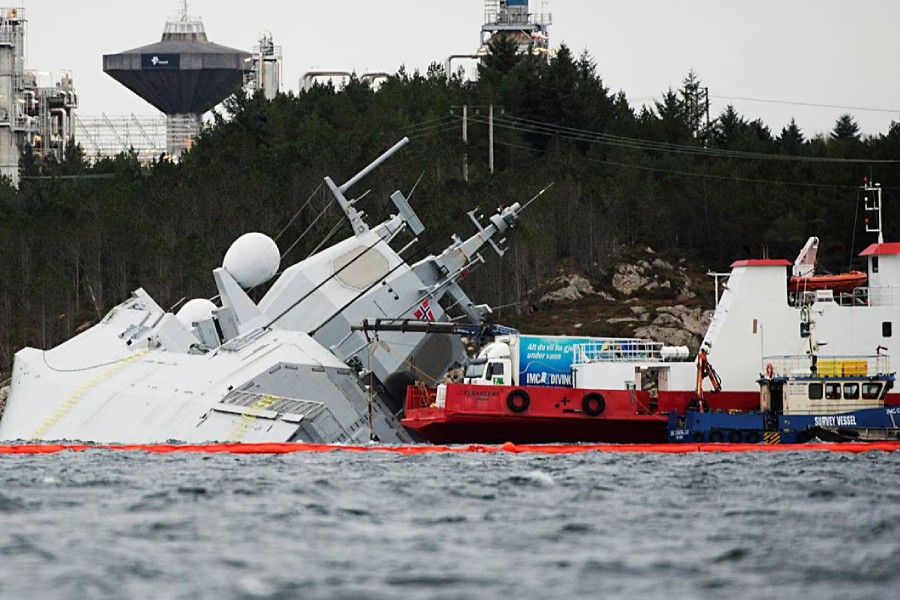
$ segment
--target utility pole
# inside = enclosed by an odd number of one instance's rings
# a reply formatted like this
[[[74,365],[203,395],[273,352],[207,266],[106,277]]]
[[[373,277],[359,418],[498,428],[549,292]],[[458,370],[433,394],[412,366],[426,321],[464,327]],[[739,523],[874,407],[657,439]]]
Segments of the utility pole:
[[[492,103],[489,107],[489,169],[491,174],[495,173],[494,172],[494,137],[493,106]]]
[[[463,175],[464,181],[468,183],[469,179],[468,174],[468,155],[467,144],[468,140],[467,127],[468,106],[464,104],[463,108],[462,131],[462,137],[464,145],[463,166]]]
[[[706,118],[706,132],[708,137],[710,127],[710,114],[709,95],[709,91],[708,87],[704,87],[705,108]]]

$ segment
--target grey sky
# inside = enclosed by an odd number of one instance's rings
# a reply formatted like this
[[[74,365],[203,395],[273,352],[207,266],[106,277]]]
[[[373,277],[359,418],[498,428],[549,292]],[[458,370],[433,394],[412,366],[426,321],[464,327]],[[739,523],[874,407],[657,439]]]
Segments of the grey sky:
[[[900,2],[885,0],[552,0],[546,4],[554,22],[550,32],[553,47],[565,42],[577,53],[585,48],[591,53],[606,84],[615,91],[622,88],[635,106],[651,101],[669,87],[677,87],[691,67],[710,90],[713,117],[729,102],[725,96],[896,110],[883,112],[732,100],[744,117],[763,119],[776,135],[793,115],[806,135],[830,131],[839,113],[851,112],[867,135],[886,132],[892,120],[900,120],[900,84],[895,65],[900,39],[894,31],[900,19]],[[485,7],[483,0],[410,0],[294,2],[270,0],[247,2],[191,0],[190,13],[202,16],[210,39],[220,44],[249,50],[262,30],[269,30],[284,52],[284,90],[296,90],[301,73],[317,68],[394,72],[401,64],[424,70],[431,61],[443,61],[447,56],[476,50]],[[175,0],[28,0],[10,3],[26,6],[28,20],[28,67],[40,71],[72,70],[79,93],[81,114],[155,114],[155,110],[102,72],[102,55],[158,41],[166,18],[178,12]],[[532,0],[532,11],[539,11],[541,2]]]

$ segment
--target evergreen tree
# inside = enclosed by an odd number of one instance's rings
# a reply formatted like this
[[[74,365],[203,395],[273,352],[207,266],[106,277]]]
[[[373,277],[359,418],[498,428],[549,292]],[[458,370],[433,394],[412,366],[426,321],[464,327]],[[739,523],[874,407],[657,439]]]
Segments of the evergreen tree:
[[[783,128],[780,135],[778,136],[777,141],[780,151],[787,154],[795,155],[799,155],[802,147],[805,142],[805,139],[794,118],[792,118],[789,124]]]
[[[849,141],[860,141],[860,132],[859,127],[853,118],[850,114],[841,114],[838,118],[832,131],[831,136],[834,140]]]

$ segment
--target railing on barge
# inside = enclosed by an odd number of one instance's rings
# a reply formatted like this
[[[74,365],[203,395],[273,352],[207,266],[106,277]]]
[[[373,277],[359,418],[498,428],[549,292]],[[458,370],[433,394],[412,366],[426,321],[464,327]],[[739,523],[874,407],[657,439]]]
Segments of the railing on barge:
[[[890,365],[890,357],[884,353],[875,355],[852,355],[816,356],[814,362],[809,355],[770,356],[762,359],[760,374],[769,377],[786,377],[791,376],[798,377],[867,377],[888,375],[892,373]],[[811,369],[815,362],[815,372]]]

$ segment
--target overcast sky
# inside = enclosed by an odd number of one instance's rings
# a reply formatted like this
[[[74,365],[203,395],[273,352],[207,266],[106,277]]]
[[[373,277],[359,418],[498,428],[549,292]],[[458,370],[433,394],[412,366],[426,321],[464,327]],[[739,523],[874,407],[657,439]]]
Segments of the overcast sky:
[[[840,114],[850,112],[866,134],[885,133],[892,120],[900,120],[900,79],[897,74],[900,39],[895,30],[900,20],[900,2],[893,0],[555,0],[545,3],[552,16],[551,45],[565,43],[577,53],[586,48],[597,62],[599,72],[612,91],[624,90],[634,106],[650,102],[669,87],[677,88],[691,67],[710,90],[713,117],[730,101],[747,118],[761,118],[777,135],[793,115],[806,135],[829,131]],[[424,70],[431,61],[443,62],[448,55],[475,52],[485,14],[483,0],[279,1],[190,0],[189,13],[202,16],[210,40],[228,46],[249,50],[262,30],[272,31],[276,45],[284,47],[283,89],[297,91],[300,74],[313,69],[395,72],[400,65]],[[177,0],[24,0],[28,22],[27,68],[51,73],[64,68],[73,71],[82,115],[155,114],[155,109],[102,72],[102,56],[158,41],[167,16],[178,14]],[[532,12],[541,12],[541,1],[531,0]],[[735,98],[773,100],[779,103],[739,100]],[[847,108],[814,107],[802,104],[834,105]]]

